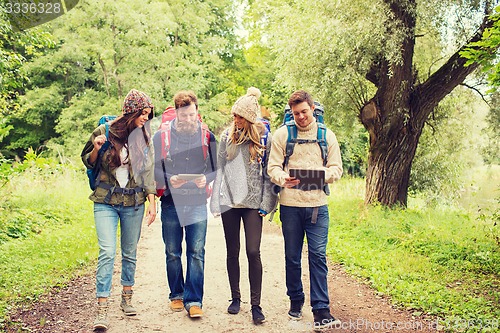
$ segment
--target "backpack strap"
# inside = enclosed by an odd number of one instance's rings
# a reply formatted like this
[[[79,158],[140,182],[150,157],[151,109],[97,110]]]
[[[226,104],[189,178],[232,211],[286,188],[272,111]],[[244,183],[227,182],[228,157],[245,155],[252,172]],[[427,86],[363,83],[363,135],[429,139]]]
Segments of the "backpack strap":
[[[300,144],[317,142],[320,148],[323,161],[323,166],[326,167],[328,159],[328,146],[326,138],[327,129],[325,124],[321,123],[317,123],[318,128],[316,140],[297,139],[297,128],[294,121],[290,121],[285,124],[287,126],[288,136],[286,147],[284,160],[283,165],[283,169],[288,165],[289,159],[293,152],[295,144],[298,143]],[[329,188],[327,184],[325,184],[323,190],[328,196],[330,193]]]
[[[162,169],[164,177],[164,181],[166,189],[163,195],[168,195],[170,191],[168,187],[168,183],[166,170],[165,161],[168,155],[171,144],[171,121],[166,121],[160,125],[161,152],[161,161]],[[199,115],[201,127],[201,142],[204,159],[206,161],[208,156],[209,156],[212,169],[210,170],[215,170],[215,168],[212,155],[209,150],[210,144],[210,132],[208,127],[205,123],[201,122],[201,119]],[[207,195],[210,190],[207,183]]]
[[[323,166],[327,166],[328,154],[328,148],[326,139],[326,135],[327,131],[326,126],[322,123],[318,123],[317,140],[318,143],[320,147],[323,161]]]
[[[320,147],[323,160],[323,166],[325,167],[327,166],[328,158],[328,144],[326,138],[327,129],[324,123],[318,123],[317,141]],[[327,196],[331,193],[329,189],[328,184],[325,183],[323,189]]]
[[[270,125],[269,121],[263,118],[258,118],[258,120],[262,122],[264,126],[265,130],[264,134],[262,135],[260,139],[260,143],[263,147],[263,153],[261,159],[261,165],[264,170],[267,166],[267,153],[266,149],[268,137],[270,132]]]
[[[205,159],[207,158],[208,150],[209,150],[210,138],[210,132],[207,125],[205,123],[201,123],[201,139],[202,147],[204,158]]]
[[[98,156],[95,163],[99,163],[100,164],[103,156],[105,152],[111,145],[110,141],[108,140],[109,136],[109,126],[110,128],[109,122],[107,122],[103,125],[105,125],[105,134],[106,140],[99,150],[98,152]],[[98,173],[96,178],[95,187],[98,187],[100,183],[100,176],[102,169],[100,165],[98,167],[99,169]]]
[[[165,187],[165,191],[163,195],[169,194],[167,193],[165,194],[166,191],[169,191],[168,186],[167,176],[165,163],[165,159],[167,158],[170,147],[171,141],[171,121],[164,121],[160,126],[159,131],[160,129],[161,151],[161,163],[163,174]]]
[[[285,168],[288,164],[290,156],[293,154],[294,148],[294,147],[297,142],[298,131],[294,121],[290,121],[284,124],[287,126],[288,135],[285,152],[285,155],[283,163],[283,168]]]
[[[206,166],[207,156],[208,155],[210,162],[211,170],[213,171],[215,170],[215,166],[213,160],[212,154],[210,151],[210,140],[211,132],[210,132],[208,127],[205,123],[201,123],[201,136],[202,148],[204,156],[205,164]],[[211,195],[212,191],[212,187],[209,183],[208,185],[207,183],[206,188],[207,198]]]

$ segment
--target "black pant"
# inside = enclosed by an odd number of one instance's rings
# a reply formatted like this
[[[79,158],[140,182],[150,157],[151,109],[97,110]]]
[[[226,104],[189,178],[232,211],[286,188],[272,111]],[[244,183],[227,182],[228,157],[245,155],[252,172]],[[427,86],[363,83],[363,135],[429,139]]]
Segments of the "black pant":
[[[251,305],[260,305],[262,282],[262,264],[260,254],[260,247],[262,231],[262,218],[258,213],[258,209],[237,208],[221,207],[223,212],[221,215],[222,219],[226,243],[227,255],[227,268],[232,298],[241,298],[239,285],[240,275],[239,259],[240,245],[240,222],[242,219],[245,232],[246,252],[249,264],[250,297]]]

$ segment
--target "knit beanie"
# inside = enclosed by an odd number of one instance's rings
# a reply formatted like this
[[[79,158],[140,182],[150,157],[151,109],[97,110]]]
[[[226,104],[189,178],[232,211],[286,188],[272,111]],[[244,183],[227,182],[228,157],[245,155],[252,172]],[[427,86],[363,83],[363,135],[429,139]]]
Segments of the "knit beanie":
[[[261,95],[259,88],[251,87],[247,90],[247,94],[239,98],[235,103],[232,108],[232,113],[241,116],[247,120],[251,123],[256,123],[257,117],[260,112],[260,106],[258,100]]]
[[[149,96],[142,92],[135,89],[132,89],[125,98],[122,110],[123,115],[138,112],[142,112],[143,109],[147,108],[151,108],[151,112],[149,115],[149,119],[153,119],[153,111],[154,107]]]

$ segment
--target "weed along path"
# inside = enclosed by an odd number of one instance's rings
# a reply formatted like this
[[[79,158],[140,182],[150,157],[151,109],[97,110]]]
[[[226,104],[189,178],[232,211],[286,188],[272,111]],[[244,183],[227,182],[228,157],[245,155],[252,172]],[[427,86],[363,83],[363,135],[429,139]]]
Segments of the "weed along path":
[[[204,317],[193,320],[188,317],[186,312],[172,312],[169,306],[165,267],[164,246],[161,237],[161,224],[159,219],[149,227],[144,227],[139,245],[135,292],[133,300],[138,312],[137,316],[125,318],[119,308],[120,296],[119,269],[115,269],[109,314],[110,320],[109,333],[170,332],[312,332],[312,314],[309,306],[304,306],[304,318],[300,321],[289,321],[287,314],[289,302],[286,295],[284,265],[284,253],[282,236],[278,227],[265,222],[261,251],[264,270],[263,280],[262,307],[267,321],[257,327],[252,323],[249,300],[248,272],[243,237],[240,256],[242,303],[241,313],[234,315],[228,314],[226,310],[229,303],[230,295],[225,263],[225,243],[220,219],[211,219],[209,223],[206,246]],[[385,298],[378,297],[372,289],[345,274],[339,265],[330,265],[329,282],[332,314],[343,322],[342,326],[327,332],[436,332],[434,322],[412,317],[411,312],[398,310],[391,306]],[[12,319],[18,323],[8,327],[6,332],[92,332],[92,324],[95,316],[94,277],[92,273],[75,279],[67,286],[51,293],[30,307],[13,314]],[[306,252],[303,258],[303,279],[307,296],[309,287]]]

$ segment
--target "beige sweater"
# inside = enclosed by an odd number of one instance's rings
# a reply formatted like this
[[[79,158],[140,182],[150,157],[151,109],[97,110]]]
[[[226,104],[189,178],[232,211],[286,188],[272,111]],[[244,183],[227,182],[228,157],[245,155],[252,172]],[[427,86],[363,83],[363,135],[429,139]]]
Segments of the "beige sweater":
[[[290,157],[288,165],[283,169],[282,165],[284,160],[288,135],[287,127],[283,126],[277,130],[273,136],[271,151],[268,166],[268,173],[273,183],[283,187],[285,180],[288,176],[288,168],[309,169],[321,169],[325,170],[325,182],[332,183],[340,178],[343,171],[339,145],[335,135],[331,130],[327,129],[326,137],[328,146],[328,158],[326,167],[323,166],[323,160],[321,156],[321,150],[318,143],[295,144],[293,153]],[[286,206],[305,207],[315,207],[327,204],[327,198],[324,190],[318,190],[304,191],[296,189],[282,188],[279,197],[279,203]],[[317,136],[317,124],[315,120],[305,128],[297,126],[298,132],[298,139],[316,140]]]

